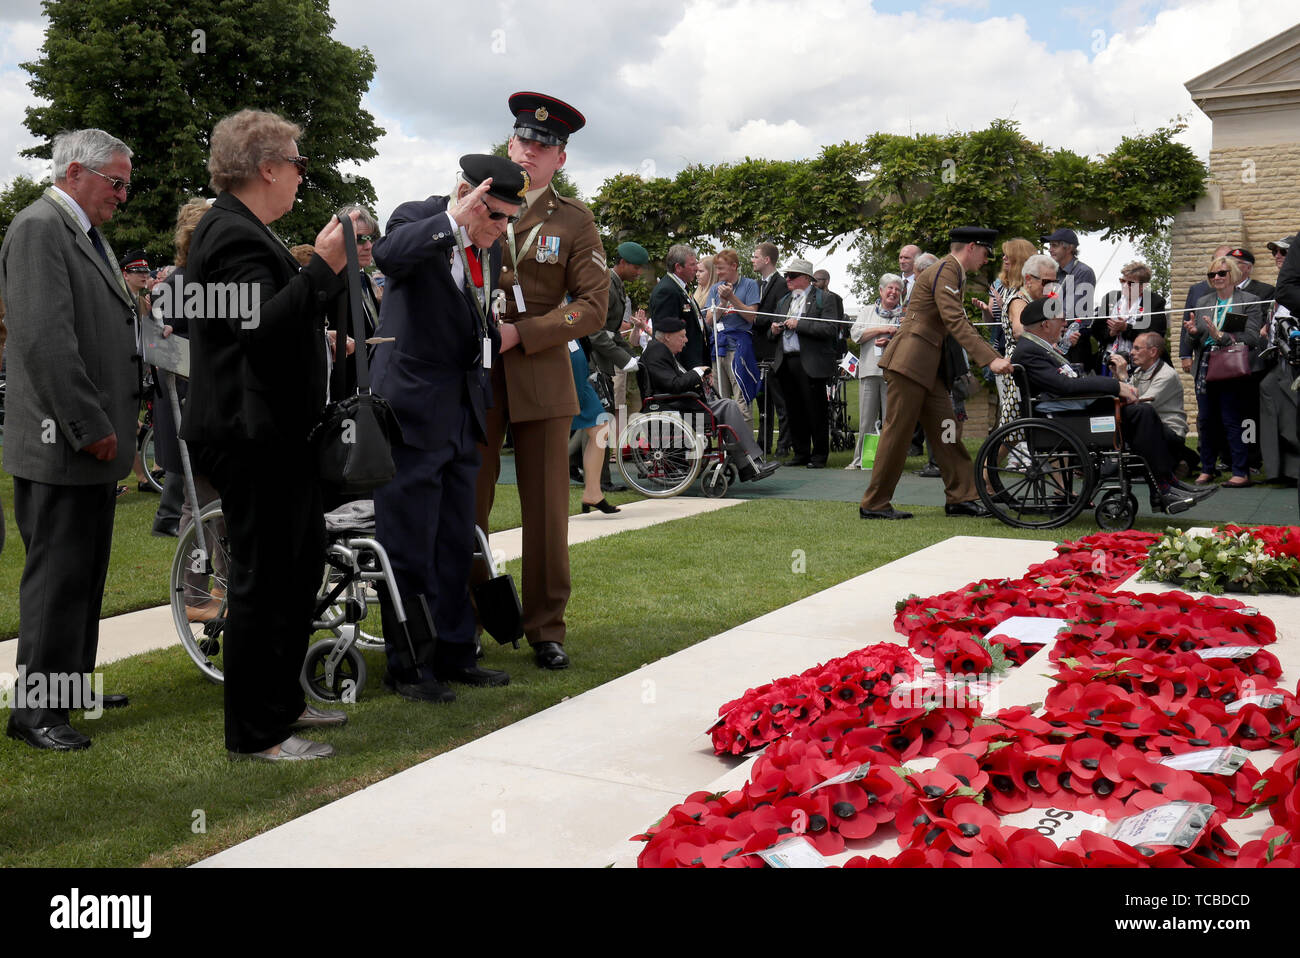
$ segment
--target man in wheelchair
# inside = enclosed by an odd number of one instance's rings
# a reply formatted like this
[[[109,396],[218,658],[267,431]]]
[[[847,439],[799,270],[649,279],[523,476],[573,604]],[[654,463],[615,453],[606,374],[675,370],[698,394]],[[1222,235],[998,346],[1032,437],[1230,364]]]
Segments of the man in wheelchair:
[[[684,368],[676,357],[686,345],[685,322],[678,317],[663,317],[654,319],[654,341],[646,349],[641,359],[641,366],[648,380],[649,393],[655,395],[675,395],[694,394],[699,400],[685,399],[666,403],[672,408],[688,412],[698,411],[698,403],[705,403],[718,424],[730,429],[719,429],[720,438],[728,447],[728,452],[736,456],[741,481],[758,481],[773,474],[781,464],[766,462],[738,403],[730,399],[708,399],[705,389],[711,378],[711,370],[701,367],[704,373]]]
[[[1121,430],[1128,448],[1145,462],[1150,477],[1152,509],[1170,514],[1183,512],[1217,490],[1213,487],[1203,490],[1185,486],[1174,477],[1174,461],[1164,435],[1161,418],[1152,404],[1139,402],[1136,389],[1130,384],[1111,377],[1079,374],[1054,347],[1068,322],[1058,299],[1050,298],[1031,302],[1019,316],[1025,332],[1016,344],[1013,361],[1024,369],[1031,391],[1038,399],[1033,406],[1035,415],[1055,416],[1088,410],[1100,413],[1109,411],[1110,399],[1071,397],[1104,395],[1118,397],[1126,404],[1120,410]]]

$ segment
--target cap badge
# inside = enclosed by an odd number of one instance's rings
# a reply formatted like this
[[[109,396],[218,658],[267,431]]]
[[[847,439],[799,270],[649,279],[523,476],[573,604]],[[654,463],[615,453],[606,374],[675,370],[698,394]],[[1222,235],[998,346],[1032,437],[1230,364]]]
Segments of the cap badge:
[[[534,115],[536,120],[543,122],[547,120],[549,116],[548,110],[544,107],[539,106],[535,111]]]

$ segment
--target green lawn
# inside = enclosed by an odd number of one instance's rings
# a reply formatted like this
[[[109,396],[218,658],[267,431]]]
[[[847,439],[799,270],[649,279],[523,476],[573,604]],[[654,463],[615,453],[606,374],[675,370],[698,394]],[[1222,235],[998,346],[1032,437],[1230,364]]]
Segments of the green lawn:
[[[936,508],[918,508],[915,521],[882,526],[857,522],[851,504],[764,500],[572,547],[573,595],[567,614],[573,668],[559,673],[538,671],[527,652],[489,644],[485,665],[510,670],[514,680],[506,689],[461,691],[457,704],[423,707],[382,691],[382,656],[369,653],[370,680],[359,702],[349,707],[350,725],[319,736],[337,745],[338,759],[280,766],[229,762],[222,747],[222,691],[203,679],[180,648],[143,654],[105,667],[105,688],[130,694],[133,706],[92,721],[75,719],[96,741],[88,753],[44,754],[5,741],[0,754],[0,865],[55,866],[185,865],[339,797],[736,625],[955,534],[1052,539],[1073,538],[1096,531],[1091,521],[1040,534],[1020,533],[986,521],[948,519]],[[152,498],[134,495],[120,507],[113,601],[124,607],[157,603],[163,595],[169,542],[148,536]],[[511,514],[513,489],[501,488],[501,521]],[[22,550],[4,553],[8,576]],[[804,552],[803,571],[795,571],[795,549]],[[719,688],[719,701],[743,690]]]
[[[918,508],[909,523],[861,523],[851,503],[764,500],[571,547],[573,595],[568,608],[570,670],[556,673],[537,670],[528,652],[489,644],[484,665],[511,671],[508,689],[462,690],[451,706],[420,706],[382,690],[383,655],[367,652],[370,679],[345,728],[319,735],[340,750],[335,760],[273,766],[228,762],[222,744],[222,690],[203,679],[180,647],[140,655],[105,667],[105,688],[130,694],[132,707],[75,722],[96,740],[88,753],[45,754],[5,741],[0,750],[0,866],[119,866],[188,864],[444,751],[451,749],[729,628],[956,534],[1060,540],[1096,532],[1090,516],[1059,530],[1023,533],[989,521],[946,518],[938,507]],[[165,603],[174,541],[149,535],[158,497],[133,491],[120,500],[104,607],[105,616]],[[0,637],[15,636],[23,551],[12,517],[12,478],[0,480],[9,540],[0,562]],[[515,486],[500,486],[491,530],[517,527],[520,510]],[[830,468],[845,466],[851,453],[832,453]],[[580,489],[571,487],[571,513],[579,510]],[[1161,528],[1166,521],[1142,520],[1139,527]],[[637,497],[624,492],[609,498],[617,504]],[[719,702],[742,690],[719,688]],[[377,615],[366,627],[378,632]],[[506,567],[518,578],[519,563]]]

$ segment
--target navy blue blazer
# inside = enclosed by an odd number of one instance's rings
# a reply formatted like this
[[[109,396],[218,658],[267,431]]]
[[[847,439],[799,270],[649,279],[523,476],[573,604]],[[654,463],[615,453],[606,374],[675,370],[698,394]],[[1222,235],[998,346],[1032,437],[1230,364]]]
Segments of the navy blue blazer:
[[[486,441],[486,409],[492,405],[490,374],[482,365],[483,347],[477,308],[467,287],[458,287],[453,278],[450,259],[458,247],[447,214],[448,196],[401,204],[389,219],[385,233],[374,245],[374,259],[387,277],[377,336],[395,338],[395,342],[378,344],[372,362],[372,389],[390,403],[399,421],[405,444],[429,451],[452,439],[458,427],[456,417],[446,415],[447,404],[461,404],[472,413],[477,438]],[[500,274],[501,257],[499,244],[491,248],[485,274],[494,278]],[[494,323],[487,324],[493,362],[499,362],[500,337]]]

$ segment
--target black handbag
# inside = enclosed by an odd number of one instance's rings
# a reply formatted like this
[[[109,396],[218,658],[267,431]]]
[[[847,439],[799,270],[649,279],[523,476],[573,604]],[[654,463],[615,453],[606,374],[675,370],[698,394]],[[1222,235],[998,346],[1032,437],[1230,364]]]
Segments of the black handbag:
[[[347,258],[347,290],[346,313],[351,323],[341,323],[336,335],[332,395],[342,391],[346,380],[346,340],[349,327],[355,342],[356,390],[354,394],[328,404],[308,438],[316,450],[321,481],[327,488],[339,494],[350,496],[365,494],[391,480],[396,472],[390,444],[401,439],[401,431],[395,415],[387,402],[370,392],[366,338],[360,288],[360,273],[352,221],[346,217],[341,221]]]

